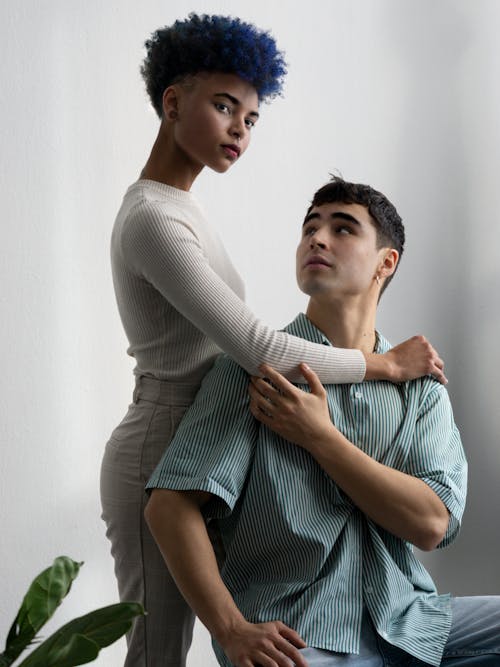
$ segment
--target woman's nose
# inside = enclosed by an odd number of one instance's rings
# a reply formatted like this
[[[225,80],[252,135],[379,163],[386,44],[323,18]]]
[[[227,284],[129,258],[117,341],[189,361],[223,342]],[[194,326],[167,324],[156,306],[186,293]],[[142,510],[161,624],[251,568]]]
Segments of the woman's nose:
[[[231,134],[236,138],[241,139],[244,134],[245,125],[244,124],[244,120],[237,117],[235,117],[231,126]]]

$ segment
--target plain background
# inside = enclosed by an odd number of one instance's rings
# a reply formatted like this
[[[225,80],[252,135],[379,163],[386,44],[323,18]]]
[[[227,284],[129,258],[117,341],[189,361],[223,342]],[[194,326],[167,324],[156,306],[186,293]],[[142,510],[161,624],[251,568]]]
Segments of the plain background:
[[[294,255],[302,217],[312,194],[337,169],[348,179],[367,182],[384,191],[397,205],[407,225],[407,247],[400,269],[381,304],[379,327],[394,343],[419,332],[429,337],[445,359],[451,397],[470,463],[469,501],[460,538],[450,549],[424,557],[441,590],[458,594],[499,593],[498,554],[500,546],[499,421],[499,228],[500,94],[498,85],[500,4],[494,0],[310,0],[301,4],[272,0],[210,2],[105,0],[22,0],[1,5],[0,101],[2,229],[0,348],[2,352],[0,523],[2,585],[0,635],[2,642],[31,578],[62,553],[86,564],[50,627],[117,599],[111,558],[100,517],[98,477],[104,443],[126,409],[132,389],[132,368],[114,301],[108,255],[110,231],[125,188],[137,178],[156,134],[158,121],[149,106],[139,74],[143,42],[153,30],[195,11],[238,15],[272,31],[287,55],[289,73],[284,98],[263,106],[250,150],[227,175],[203,173],[193,189],[218,228],[247,285],[247,300],[264,321],[280,328],[307,303],[295,286]],[[205,630],[198,628],[189,666],[214,666]],[[124,653],[124,641],[103,651],[96,665],[119,667]]]

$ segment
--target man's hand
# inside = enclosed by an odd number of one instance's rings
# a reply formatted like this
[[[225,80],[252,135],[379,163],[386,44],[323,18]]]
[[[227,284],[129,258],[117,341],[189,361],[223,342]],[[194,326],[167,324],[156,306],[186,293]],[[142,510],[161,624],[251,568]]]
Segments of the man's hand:
[[[305,643],[296,632],[279,621],[255,624],[244,621],[235,628],[233,627],[227,637],[218,640],[231,663],[236,667],[293,667],[308,667],[308,664],[298,649],[307,647]]]
[[[384,354],[365,354],[367,362],[367,369],[366,380],[387,380],[393,382],[403,382],[427,375],[431,375],[442,384],[447,384],[447,379],[443,373],[444,363],[429,341],[423,336],[419,335],[411,338],[396,346]]]
[[[300,369],[310,388],[310,393],[306,392],[292,384],[279,373],[268,365],[262,365],[259,369],[270,383],[263,379],[252,377],[249,387],[250,400],[250,410],[256,419],[287,440],[305,448],[309,450],[313,445],[317,445],[335,428],[331,421],[327,403],[326,392],[317,375],[305,364],[301,364]]]

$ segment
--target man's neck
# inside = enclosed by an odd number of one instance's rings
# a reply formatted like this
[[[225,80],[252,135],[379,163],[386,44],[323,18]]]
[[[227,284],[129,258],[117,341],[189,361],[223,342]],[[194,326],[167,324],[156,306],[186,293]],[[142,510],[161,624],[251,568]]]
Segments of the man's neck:
[[[376,303],[369,305],[349,302],[345,301],[322,303],[311,296],[306,313],[309,319],[317,328],[321,330],[331,343],[337,347],[358,349],[365,353],[373,352],[376,342],[375,322],[376,308]]]

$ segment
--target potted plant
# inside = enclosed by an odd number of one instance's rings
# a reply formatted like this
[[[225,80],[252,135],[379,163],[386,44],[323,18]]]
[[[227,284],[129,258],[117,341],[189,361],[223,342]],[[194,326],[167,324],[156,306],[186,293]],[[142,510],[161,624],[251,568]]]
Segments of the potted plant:
[[[82,565],[65,556],[61,556],[55,559],[53,564],[34,579],[25,596],[18,613],[8,634],[4,652],[0,654],[0,667],[10,667],[28,646],[38,643],[37,647],[20,662],[15,663],[16,667],[73,667],[94,661],[99,653],[100,649],[113,643],[129,630],[135,617],[145,613],[140,604],[131,602],[113,604],[96,610],[70,621],[41,643],[36,638],[37,633],[49,619],[67,594]]]

